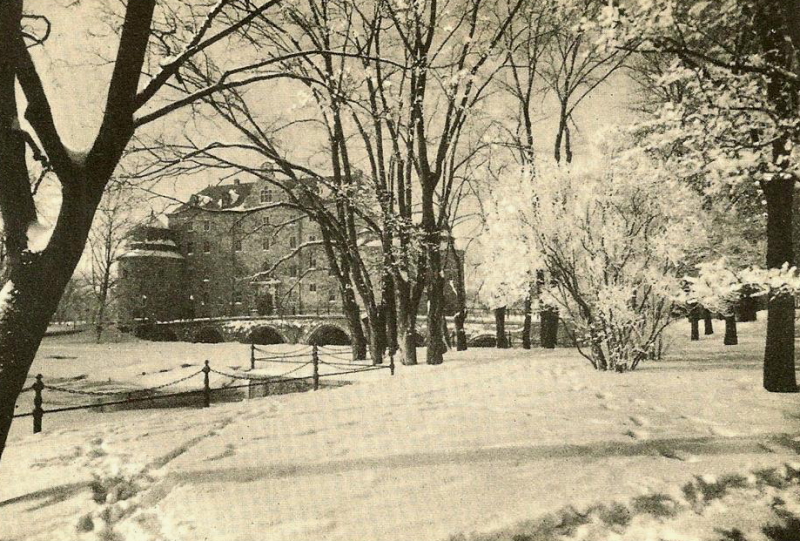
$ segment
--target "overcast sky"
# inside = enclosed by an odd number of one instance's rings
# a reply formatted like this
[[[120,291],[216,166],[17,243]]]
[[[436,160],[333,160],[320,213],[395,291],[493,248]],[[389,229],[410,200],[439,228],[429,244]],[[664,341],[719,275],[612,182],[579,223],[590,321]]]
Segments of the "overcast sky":
[[[64,7],[75,0],[27,1],[26,8],[49,17],[52,23],[52,33],[45,46],[36,48],[33,53],[51,101],[57,125],[67,146],[75,150],[86,149],[93,139],[100,123],[111,66],[100,57],[111,58],[116,48],[116,36],[110,35],[106,24],[100,20],[100,6],[109,6],[109,0],[82,0],[71,8]],[[629,109],[629,85],[624,75],[617,75],[608,83],[600,86],[578,109],[575,116],[579,131],[572,133],[575,139],[576,159],[586,158],[591,141],[599,131],[611,125],[631,122],[633,116]],[[264,107],[276,111],[285,111],[298,100],[298,87],[287,84],[266,84],[257,91],[263,96]],[[549,102],[544,103],[542,113],[547,117],[537,124],[537,147],[541,156],[551,156],[556,127],[554,104]],[[218,179],[212,173],[161,187],[169,195],[184,198],[208,184],[218,183]],[[163,132],[172,137],[179,138],[194,131],[195,126],[185,124],[185,115],[178,114],[157,121],[148,129]],[[305,138],[299,145],[308,143]]]

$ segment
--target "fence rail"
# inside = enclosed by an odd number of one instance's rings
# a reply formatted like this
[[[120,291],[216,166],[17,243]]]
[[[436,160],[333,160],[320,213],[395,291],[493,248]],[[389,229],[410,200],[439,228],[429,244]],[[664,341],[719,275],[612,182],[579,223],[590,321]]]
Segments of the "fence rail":
[[[37,375],[33,384],[22,389],[21,394],[32,391],[34,395],[32,412],[14,414],[14,418],[33,417],[33,433],[41,433],[44,415],[110,406],[154,401],[177,397],[203,394],[203,407],[210,407],[212,394],[216,392],[246,388],[273,383],[290,383],[310,380],[314,391],[319,390],[321,378],[345,375],[377,370],[389,370],[392,376],[395,371],[394,359],[391,355],[389,365],[372,365],[355,362],[346,363],[321,361],[319,355],[319,347],[315,345],[286,355],[281,354],[271,355],[253,344],[250,349],[251,369],[255,369],[255,362],[283,363],[300,365],[278,375],[263,376],[255,374],[225,372],[211,368],[210,362],[206,360],[202,369],[180,378],[154,387],[141,389],[120,391],[94,391],[75,389],[46,384],[41,373]],[[124,396],[120,399],[44,409],[43,395],[45,390],[64,394],[110,398]],[[152,394],[157,391],[192,379],[203,374],[203,384],[201,388],[163,394]],[[210,382],[210,373],[235,380],[245,380],[249,383],[212,388]],[[308,376],[286,377],[310,365],[312,366],[312,374]],[[321,364],[340,371],[331,373],[320,373]],[[301,357],[308,359],[304,361],[285,360]],[[255,357],[256,352],[267,354],[267,357]],[[325,355],[332,356],[326,350]]]

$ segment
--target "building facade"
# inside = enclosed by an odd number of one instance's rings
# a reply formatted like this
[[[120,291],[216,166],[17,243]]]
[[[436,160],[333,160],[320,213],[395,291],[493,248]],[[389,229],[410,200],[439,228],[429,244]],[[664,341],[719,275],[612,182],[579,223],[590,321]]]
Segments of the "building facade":
[[[341,313],[341,299],[338,280],[330,271],[319,227],[303,212],[292,207],[285,199],[285,193],[265,182],[245,183],[234,181],[233,184],[209,186],[167,215],[167,224],[160,223],[153,217],[132,231],[126,253],[120,257],[118,287],[122,319],[148,319],[161,321],[213,317]],[[366,243],[362,248],[369,266],[379,273],[381,256],[380,246]],[[448,273],[455,275],[455,269],[449,264]]]

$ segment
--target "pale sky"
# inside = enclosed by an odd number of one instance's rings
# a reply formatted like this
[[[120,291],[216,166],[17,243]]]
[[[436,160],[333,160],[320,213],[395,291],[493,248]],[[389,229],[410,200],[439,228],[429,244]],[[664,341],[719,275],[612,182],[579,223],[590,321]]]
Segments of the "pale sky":
[[[111,4],[108,0],[82,0],[76,7],[64,8],[71,0],[27,0],[26,9],[47,15],[53,23],[51,36],[45,46],[34,48],[33,54],[45,84],[58,128],[67,146],[75,151],[87,148],[96,133],[101,119],[111,67],[97,56],[98,51],[106,57],[112,57],[116,48],[116,37],[103,38],[109,31],[102,22],[98,21],[99,7]],[[579,131],[572,130],[577,161],[587,155],[587,146],[599,131],[611,125],[629,123],[634,117],[628,108],[630,85],[623,75],[617,75],[608,83],[600,86],[578,109],[575,115]],[[285,112],[297,99],[298,87],[288,84],[266,83],[257,90],[264,95],[263,107]],[[148,129],[180,138],[185,134],[193,134],[194,127],[185,123],[185,115],[175,114],[152,123]],[[213,172],[189,179],[164,188],[168,195],[185,198],[206,185],[217,183],[217,178]],[[537,125],[538,138],[537,145],[540,156],[551,156],[556,127],[555,115],[551,114]],[[548,100],[543,114],[553,108]]]

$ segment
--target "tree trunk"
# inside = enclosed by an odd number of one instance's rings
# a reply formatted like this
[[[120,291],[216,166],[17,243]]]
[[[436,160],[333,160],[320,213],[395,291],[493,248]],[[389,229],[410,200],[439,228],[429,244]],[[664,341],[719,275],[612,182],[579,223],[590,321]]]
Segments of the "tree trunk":
[[[699,341],[699,319],[697,315],[692,311],[689,316],[690,326],[691,324],[690,339],[692,341]]]
[[[735,314],[725,315],[725,328],[724,345],[737,345],[738,343],[737,323]]]
[[[768,303],[767,326],[763,379],[764,389],[773,392],[798,392],[795,371],[795,345],[794,326],[795,305],[793,294],[778,294],[770,298]],[[764,187],[767,203],[767,267],[771,269],[782,267],[786,263],[791,266],[794,262],[792,239],[792,222],[794,177],[787,180],[776,179],[766,183]]]
[[[468,349],[468,344],[465,326],[466,314],[464,310],[458,310],[460,311],[454,315],[454,320],[456,331],[456,351],[464,351]]]
[[[771,180],[760,183],[766,199],[767,225],[767,254],[766,261],[768,269],[777,269],[786,264],[791,267],[794,263],[793,244],[793,196],[797,178],[794,173],[785,169],[790,160],[791,147],[788,135],[781,135],[772,142],[772,164],[779,171]],[[798,392],[795,370],[794,296],[790,294],[778,294],[769,298],[763,379],[764,388],[771,392]],[[781,0],[758,2],[755,18],[765,62],[769,65],[778,66],[790,71],[795,68],[798,60],[797,43],[792,44],[792,36],[797,34],[797,29],[785,19],[786,2]],[[796,122],[798,111],[797,87],[780,76],[772,76],[767,79],[767,98],[782,121]]]
[[[553,307],[545,307],[540,313],[540,335],[541,347],[549,349],[555,349],[557,342],[558,326],[559,322],[558,310]]]
[[[378,365],[382,364],[384,354],[386,349],[385,330],[385,325],[382,313],[378,313],[371,318],[366,318],[365,323],[367,330],[367,336],[369,343],[369,354],[373,364]]]
[[[703,308],[704,328],[704,335],[714,335],[712,314],[711,314],[710,310]]]
[[[524,320],[522,332],[522,349],[531,349],[532,314],[532,298],[531,294],[528,294],[525,299],[524,304]]]
[[[399,348],[401,355],[401,363],[404,365],[417,365],[416,342],[416,330],[414,324],[401,314],[398,322],[399,336]]]
[[[742,294],[737,307],[737,317],[739,322],[752,322],[757,320],[758,299],[752,296],[752,292],[749,288],[745,287],[742,292]]]
[[[52,288],[47,287],[46,281],[36,277],[36,272],[31,270],[12,272],[12,297],[3,308],[0,318],[0,392],[0,458],[6,443],[13,418],[16,401],[21,391],[52,314],[56,309],[59,293]]]
[[[467,315],[467,298],[464,271],[464,263],[462,259],[455,248],[454,242],[450,242],[450,253],[456,266],[456,297],[458,308],[454,317],[454,321],[456,333],[456,351],[464,351],[468,349],[468,344],[465,326]]]
[[[509,347],[505,330],[506,306],[503,307],[495,308],[494,313],[496,329],[496,347],[502,349],[508,348]]]
[[[0,458],[5,446],[14,414],[15,404],[50,320],[81,256],[102,191],[95,193],[86,193],[85,184],[77,188],[64,186],[61,212],[49,244],[45,250],[39,254],[23,253],[21,258],[7,264],[3,289],[8,291],[4,306],[0,307],[0,410]],[[4,176],[9,163],[0,162],[1,171]]]
[[[444,315],[444,288],[442,256],[439,246],[439,234],[435,229],[435,218],[433,214],[433,203],[432,194],[427,190],[423,190],[423,220],[428,238],[428,258],[427,281],[428,304],[427,325],[428,345],[426,349],[426,364],[433,365],[442,364],[445,348],[442,334],[441,319]]]
[[[357,303],[352,289],[347,287],[341,287],[340,283],[340,290],[342,297],[342,305],[350,332],[352,348],[353,360],[363,360],[367,358],[367,340],[361,322],[360,310]]]
[[[443,355],[446,350],[442,333],[441,319],[443,315],[443,282],[440,275],[440,262],[431,260],[438,260],[439,256],[432,254],[438,250],[433,250],[429,258],[429,273],[428,304],[427,325],[428,345],[426,349],[426,364],[437,365],[443,363]]]

